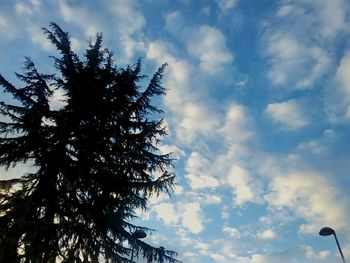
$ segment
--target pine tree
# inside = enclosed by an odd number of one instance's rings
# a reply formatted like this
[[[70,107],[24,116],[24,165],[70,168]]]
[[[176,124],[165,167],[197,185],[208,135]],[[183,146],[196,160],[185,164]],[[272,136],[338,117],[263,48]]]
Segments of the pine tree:
[[[15,179],[0,181],[0,262],[30,262],[34,263],[67,262],[100,262],[101,258],[106,262],[130,262],[131,249],[139,253],[150,262],[155,261],[161,262],[165,260],[171,263],[177,262],[174,251],[154,247],[133,236],[135,230],[152,231],[147,228],[133,224],[136,217],[135,209],[147,209],[148,199],[151,195],[171,191],[175,176],[169,171],[172,161],[170,154],[161,154],[158,148],[160,139],[167,134],[162,119],[158,118],[163,112],[152,104],[152,97],[166,94],[161,84],[161,80],[165,65],[161,66],[144,89],[139,84],[146,77],[141,74],[141,62],[122,68],[115,66],[112,52],[102,47],[102,34],[97,34],[95,43],[90,43],[83,60],[71,50],[70,36],[57,25],[51,22],[49,29],[43,28],[44,32],[60,53],[59,57],[53,57],[57,73],[53,75],[39,73],[31,59],[27,57],[24,64],[24,73],[15,75],[24,83],[23,87],[16,87],[0,75],[0,86],[14,97],[14,104],[0,102],[0,165],[8,168],[19,163],[32,162],[37,171],[20,175]],[[53,108],[50,102],[55,88],[65,93],[65,105],[60,108]]]

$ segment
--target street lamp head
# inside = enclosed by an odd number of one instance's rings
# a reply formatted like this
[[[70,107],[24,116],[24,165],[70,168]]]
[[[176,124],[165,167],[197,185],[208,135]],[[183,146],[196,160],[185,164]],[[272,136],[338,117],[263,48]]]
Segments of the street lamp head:
[[[140,230],[135,230],[135,231],[132,235],[132,237],[139,239],[145,238],[147,235],[144,231]]]
[[[335,230],[331,229],[333,228],[328,227],[324,227],[320,230],[319,234],[322,236],[327,236],[334,235],[335,240],[340,254],[342,259],[343,263],[346,263],[344,256],[342,251],[338,240],[336,235]]]
[[[135,238],[135,240],[131,240],[132,249],[131,250],[131,256],[130,261],[133,262],[135,261],[133,261],[134,253],[134,248],[136,239],[141,239],[146,237],[147,235],[144,231],[137,229],[139,230],[135,230],[131,235],[132,238]]]
[[[324,236],[334,235],[335,233],[335,232],[332,228],[328,227],[324,227],[320,230],[319,235]]]

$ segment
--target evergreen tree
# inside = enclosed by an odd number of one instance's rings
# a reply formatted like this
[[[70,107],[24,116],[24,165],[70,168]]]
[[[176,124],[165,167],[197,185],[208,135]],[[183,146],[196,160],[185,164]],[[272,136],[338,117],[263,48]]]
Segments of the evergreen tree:
[[[49,29],[43,31],[61,54],[54,58],[57,74],[47,75],[39,73],[31,60],[27,57],[24,64],[24,74],[15,74],[24,83],[23,87],[16,87],[0,75],[0,86],[14,97],[15,103],[0,102],[0,165],[8,168],[22,162],[33,162],[37,172],[23,174],[16,179],[0,180],[0,262],[29,262],[33,263],[68,262],[99,262],[102,257],[105,262],[130,262],[131,249],[138,252],[150,262],[155,261],[161,262],[165,260],[171,263],[177,262],[175,252],[162,248],[155,248],[132,235],[136,230],[151,231],[147,228],[133,224],[136,217],[135,208],[147,209],[148,198],[163,191],[170,192],[174,182],[174,175],[169,171],[172,161],[170,154],[160,154],[158,149],[159,141],[167,132],[157,116],[163,112],[151,103],[152,96],[164,95],[165,91],[160,82],[165,65],[161,66],[145,88],[140,88],[140,82],[146,77],[141,74],[141,62],[122,68],[115,67],[112,53],[102,47],[102,34],[97,34],[95,43],[90,43],[83,61],[72,51],[68,34],[52,22]],[[63,107],[54,109],[50,104],[54,89],[59,89],[65,93],[65,103]]]

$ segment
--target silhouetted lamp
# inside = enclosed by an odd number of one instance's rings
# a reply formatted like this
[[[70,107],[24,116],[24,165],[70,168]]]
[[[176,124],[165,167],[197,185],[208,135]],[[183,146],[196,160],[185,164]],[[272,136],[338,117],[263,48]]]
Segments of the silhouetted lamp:
[[[139,239],[145,238],[147,235],[144,231],[140,230],[136,230],[132,235],[132,237]]]
[[[346,263],[345,258],[344,260],[344,255],[343,254],[338,240],[336,234],[335,230],[331,229],[333,228],[328,227],[324,227],[320,230],[319,234],[322,236],[327,236],[334,235],[336,241],[341,257],[343,261],[343,263]]]
[[[139,239],[145,238],[147,235],[144,231],[140,230],[135,230],[131,236],[134,238]],[[134,250],[134,244],[132,244],[131,259],[130,258],[131,262],[133,262]]]

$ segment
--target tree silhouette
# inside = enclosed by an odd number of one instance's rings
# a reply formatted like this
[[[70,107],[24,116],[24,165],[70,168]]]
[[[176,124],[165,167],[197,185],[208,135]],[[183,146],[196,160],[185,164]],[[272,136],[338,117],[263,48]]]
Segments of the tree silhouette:
[[[163,191],[170,192],[174,182],[174,176],[169,170],[172,160],[170,154],[160,154],[158,147],[160,140],[167,133],[158,116],[163,112],[151,103],[152,96],[165,95],[165,91],[160,82],[165,65],[161,66],[145,88],[140,87],[140,82],[146,77],[141,74],[141,63],[121,68],[115,66],[112,52],[102,47],[102,34],[97,34],[95,43],[90,43],[83,61],[72,51],[68,34],[57,25],[51,22],[49,29],[43,28],[44,32],[60,53],[59,57],[53,57],[57,74],[49,75],[39,73],[30,58],[25,59],[23,74],[15,74],[24,84],[22,88],[15,87],[0,75],[0,85],[15,98],[13,104],[0,101],[0,165],[8,168],[22,162],[32,162],[36,168],[35,172],[25,174],[15,179],[0,181],[0,262],[98,262],[102,259],[106,262],[129,262],[132,247],[150,262],[155,261],[161,262],[165,260],[171,263],[177,262],[175,252],[154,247],[132,236],[135,230],[152,231],[147,228],[133,224],[136,217],[135,208],[147,209],[148,198]],[[65,104],[60,108],[53,108],[51,102],[55,88],[65,93]]]

